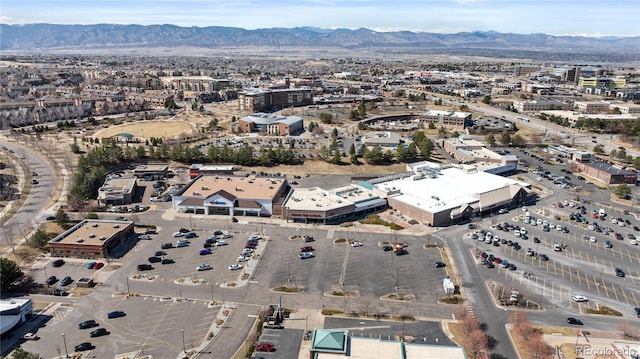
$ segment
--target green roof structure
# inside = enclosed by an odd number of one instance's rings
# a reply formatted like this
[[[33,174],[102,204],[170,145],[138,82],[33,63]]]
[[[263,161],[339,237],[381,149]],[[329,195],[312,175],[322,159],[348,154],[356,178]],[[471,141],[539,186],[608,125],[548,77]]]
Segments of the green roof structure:
[[[311,341],[311,346],[310,350],[313,352],[323,352],[342,353],[346,353],[347,349],[347,344],[348,332],[343,330],[315,329]]]

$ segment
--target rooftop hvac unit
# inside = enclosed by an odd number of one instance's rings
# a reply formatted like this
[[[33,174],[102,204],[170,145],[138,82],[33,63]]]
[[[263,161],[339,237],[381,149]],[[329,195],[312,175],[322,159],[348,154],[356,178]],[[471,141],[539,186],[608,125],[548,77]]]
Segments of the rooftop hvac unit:
[[[98,238],[102,241],[106,239],[106,237],[105,236],[101,236]]]
[[[89,236],[89,238],[94,238],[97,236],[93,233],[90,233]]]
[[[94,223],[93,222],[92,227],[98,227],[98,223]]]

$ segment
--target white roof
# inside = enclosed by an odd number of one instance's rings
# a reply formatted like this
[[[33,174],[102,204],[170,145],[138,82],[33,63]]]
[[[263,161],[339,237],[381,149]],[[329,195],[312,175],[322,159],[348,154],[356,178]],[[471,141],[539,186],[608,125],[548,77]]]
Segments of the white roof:
[[[477,201],[480,194],[515,184],[525,187],[529,184],[477,170],[476,166],[460,165],[443,166],[439,170],[435,164],[425,166],[432,169],[420,174],[416,169],[416,175],[377,184],[375,187],[385,192],[396,192],[395,199],[431,212],[438,212],[452,208],[458,208],[463,204]]]

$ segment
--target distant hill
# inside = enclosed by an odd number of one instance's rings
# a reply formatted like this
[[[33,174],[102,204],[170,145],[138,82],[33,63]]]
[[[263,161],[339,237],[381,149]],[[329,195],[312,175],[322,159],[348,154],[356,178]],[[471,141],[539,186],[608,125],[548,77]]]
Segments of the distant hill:
[[[111,24],[77,25],[35,24],[23,25],[12,25],[0,24],[0,50],[20,52],[84,49],[133,48],[167,48],[181,46],[210,49],[251,47],[272,48],[304,47],[342,49],[352,51],[365,50],[372,52],[418,54],[445,53],[487,56],[502,53],[520,54],[532,58],[540,58],[544,53],[554,58],[561,54],[578,57],[600,55],[637,59],[640,54],[640,37],[613,37],[603,38],[568,36],[555,36],[543,34],[525,34],[499,33],[494,31],[447,34],[403,31],[389,32],[379,32],[363,28],[354,30],[346,29],[329,30],[309,27],[287,28],[275,28],[251,30],[229,27],[181,27],[173,25],[117,25]]]

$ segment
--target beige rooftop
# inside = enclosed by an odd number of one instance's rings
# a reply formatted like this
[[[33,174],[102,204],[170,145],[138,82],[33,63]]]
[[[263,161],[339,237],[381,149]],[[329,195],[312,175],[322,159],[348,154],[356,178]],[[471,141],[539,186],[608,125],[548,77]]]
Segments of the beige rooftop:
[[[273,200],[286,183],[286,179],[281,178],[259,177],[248,177],[228,176],[220,175],[216,176],[212,175],[203,175],[195,179],[191,183],[179,196],[206,198],[220,191],[224,191],[239,198],[265,200]]]

